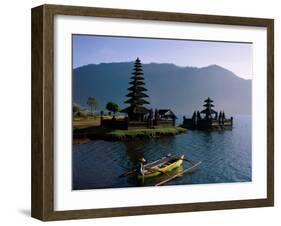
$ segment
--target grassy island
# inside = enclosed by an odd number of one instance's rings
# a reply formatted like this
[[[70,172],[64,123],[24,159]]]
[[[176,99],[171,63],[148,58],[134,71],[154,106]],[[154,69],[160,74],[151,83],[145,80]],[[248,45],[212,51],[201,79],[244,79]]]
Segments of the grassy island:
[[[175,135],[177,134],[186,132],[186,128],[176,127],[171,127],[151,128],[153,129],[145,128],[138,129],[120,130],[112,130],[107,128],[97,127],[89,127],[87,128],[75,129],[73,133],[74,140],[75,139],[86,139],[84,138],[93,139],[115,140],[131,140],[141,138],[157,138],[163,136],[168,136]]]

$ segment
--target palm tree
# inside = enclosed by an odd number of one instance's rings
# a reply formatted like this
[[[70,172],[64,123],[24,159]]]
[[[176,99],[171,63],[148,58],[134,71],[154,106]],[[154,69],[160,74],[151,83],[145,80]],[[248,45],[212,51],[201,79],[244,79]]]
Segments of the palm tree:
[[[91,110],[91,114],[93,114],[93,108],[95,111],[98,105],[97,101],[95,97],[89,97],[87,101],[87,105],[90,106]]]

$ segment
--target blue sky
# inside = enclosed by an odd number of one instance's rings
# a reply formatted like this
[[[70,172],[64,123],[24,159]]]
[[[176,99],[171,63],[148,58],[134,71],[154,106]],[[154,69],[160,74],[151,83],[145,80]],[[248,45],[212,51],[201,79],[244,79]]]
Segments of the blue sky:
[[[138,57],[141,59],[142,63],[172,63],[179,66],[183,66],[203,67],[214,64],[224,67],[233,72],[238,76],[245,79],[252,79],[252,44],[248,43],[216,42],[205,41],[183,40],[158,39],[138,38],[117,37],[107,36],[80,35],[73,35],[73,69],[88,64],[96,64],[110,62],[126,62],[133,61]]]

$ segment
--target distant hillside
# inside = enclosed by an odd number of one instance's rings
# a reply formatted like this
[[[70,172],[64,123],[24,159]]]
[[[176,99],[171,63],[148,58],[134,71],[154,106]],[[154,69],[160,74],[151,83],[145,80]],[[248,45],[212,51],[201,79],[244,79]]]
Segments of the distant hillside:
[[[171,64],[161,64],[151,63],[149,64],[143,64],[143,71],[150,103],[149,108],[156,108],[160,109],[169,108],[179,115],[190,114],[195,110],[202,110],[203,100],[210,96],[214,101],[215,109],[220,110],[224,109],[227,114],[251,114],[251,80],[246,80],[239,77],[230,71],[217,65],[213,65],[201,68],[189,67],[181,67]],[[88,96],[92,96],[96,97],[99,104],[99,109],[104,109],[107,102],[112,101],[117,103],[122,107],[126,106],[123,102],[125,101],[127,92],[128,85],[133,67],[133,62],[126,62],[122,63],[107,63],[87,65],[73,70],[73,101],[85,107]]]

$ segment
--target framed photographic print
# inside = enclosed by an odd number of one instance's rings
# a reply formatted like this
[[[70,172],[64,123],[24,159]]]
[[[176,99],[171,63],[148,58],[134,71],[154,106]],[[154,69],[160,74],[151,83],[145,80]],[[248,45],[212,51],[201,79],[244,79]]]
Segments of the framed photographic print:
[[[273,206],[274,202],[274,79],[274,20],[268,19],[203,15],[54,5],[43,5],[32,9],[32,216],[45,221],[54,220],[123,216],[149,214]]]

